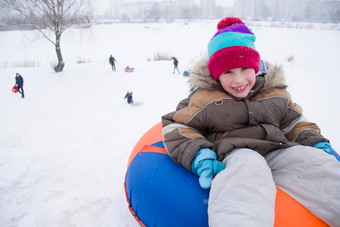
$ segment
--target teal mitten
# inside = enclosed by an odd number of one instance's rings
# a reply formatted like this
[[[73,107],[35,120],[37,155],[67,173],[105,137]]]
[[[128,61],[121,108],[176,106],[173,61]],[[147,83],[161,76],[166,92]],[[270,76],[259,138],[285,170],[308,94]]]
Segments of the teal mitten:
[[[225,165],[221,162],[217,161],[217,157],[216,153],[212,150],[208,148],[203,148],[198,151],[198,152],[192,162],[192,171],[199,176],[199,182],[201,187],[205,189],[209,189],[211,187],[211,183],[214,176],[216,176],[221,170],[225,169]]]
[[[315,144],[314,143],[313,147],[324,150],[327,153],[331,155],[335,156],[335,158],[339,161],[340,161],[340,157],[331,146],[329,143],[325,142],[319,142]]]

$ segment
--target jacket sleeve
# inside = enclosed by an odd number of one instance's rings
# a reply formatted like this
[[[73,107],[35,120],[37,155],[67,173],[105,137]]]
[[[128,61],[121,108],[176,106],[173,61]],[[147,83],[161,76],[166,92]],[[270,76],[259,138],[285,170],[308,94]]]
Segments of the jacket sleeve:
[[[172,159],[177,163],[183,166],[191,172],[191,165],[192,161],[200,148],[209,148],[213,149],[214,144],[208,141],[202,134],[198,129],[191,127],[184,122],[179,122],[174,120],[176,114],[179,111],[185,112],[187,107],[190,100],[190,95],[189,98],[182,100],[178,105],[176,111],[167,114],[162,117],[162,121],[164,142],[165,148]]]
[[[289,122],[283,130],[283,132],[288,140],[298,143],[302,145],[311,146],[318,142],[324,141],[325,142],[329,142],[329,140],[323,137],[321,133],[320,129],[316,123],[308,121],[306,117],[303,115],[303,111],[301,107],[297,104],[293,102],[289,93],[287,91],[287,96],[289,100],[288,106],[288,110],[283,122]]]

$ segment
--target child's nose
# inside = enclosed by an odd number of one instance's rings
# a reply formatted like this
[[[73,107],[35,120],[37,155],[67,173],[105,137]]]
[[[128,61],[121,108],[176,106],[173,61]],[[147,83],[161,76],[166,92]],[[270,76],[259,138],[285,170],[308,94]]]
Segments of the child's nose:
[[[242,81],[242,74],[240,72],[236,72],[234,76],[234,81],[237,82]]]

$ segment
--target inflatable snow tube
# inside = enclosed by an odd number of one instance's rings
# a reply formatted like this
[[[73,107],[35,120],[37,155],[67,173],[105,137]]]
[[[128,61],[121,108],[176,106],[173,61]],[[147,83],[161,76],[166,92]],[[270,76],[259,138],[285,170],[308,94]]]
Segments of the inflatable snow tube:
[[[144,134],[135,146],[129,158],[125,178],[124,186],[130,212],[141,226],[177,227],[198,226],[208,226],[208,216],[207,211],[209,194],[209,190],[202,189],[199,185],[197,176],[174,162],[167,154],[163,145],[162,128],[161,123],[158,123]],[[277,189],[275,213],[275,227],[299,227],[303,226],[318,227],[324,227],[329,226],[316,217],[282,190]]]
[[[18,87],[17,86],[13,86],[12,91],[13,93],[17,93],[18,89]]]

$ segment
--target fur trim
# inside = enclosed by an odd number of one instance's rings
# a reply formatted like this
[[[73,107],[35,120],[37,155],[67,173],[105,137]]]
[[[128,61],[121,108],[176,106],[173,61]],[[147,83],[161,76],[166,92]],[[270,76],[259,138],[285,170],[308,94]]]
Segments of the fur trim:
[[[218,89],[223,91],[222,87],[218,80],[216,81],[213,79],[208,69],[208,57],[203,57],[198,61],[192,69],[190,73],[190,80],[192,84],[193,88],[198,88],[210,90],[214,90]],[[285,88],[286,84],[285,77],[283,69],[281,65],[274,65],[266,61],[265,62],[267,69],[267,73],[265,76],[265,82],[264,86],[261,90],[262,93],[272,88],[276,87]]]
[[[262,91],[264,91],[264,92],[272,88],[277,87],[281,88],[285,88],[287,87],[286,84],[285,74],[282,65],[274,65],[266,61],[265,62],[265,63],[267,67],[267,73],[265,76],[265,83],[263,88]]]
[[[209,71],[208,66],[208,57],[203,57],[197,62],[193,68],[190,73],[190,80],[192,84],[193,88],[199,88],[211,90],[219,89],[219,87],[218,82],[213,79]]]

